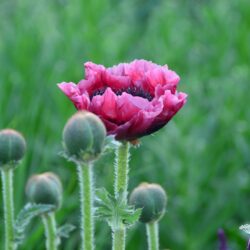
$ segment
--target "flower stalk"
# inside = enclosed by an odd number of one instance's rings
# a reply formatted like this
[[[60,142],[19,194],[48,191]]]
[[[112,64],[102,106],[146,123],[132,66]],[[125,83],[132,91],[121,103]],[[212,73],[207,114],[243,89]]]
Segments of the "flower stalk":
[[[125,141],[121,143],[121,145],[117,148],[116,152],[115,167],[115,181],[114,190],[116,198],[118,197],[120,191],[123,191],[124,193],[124,198],[127,199],[128,176],[129,170],[129,146],[130,148],[129,142]]]
[[[56,250],[57,248],[58,243],[57,240],[57,233],[56,226],[55,213],[53,212],[49,212],[51,213],[46,213],[43,215],[42,216],[42,220],[45,228],[46,242],[46,249],[49,250]]]
[[[4,204],[4,215],[5,235],[5,250],[14,250],[16,247],[14,241],[14,211],[13,190],[13,170],[12,168],[9,168],[1,170],[2,182],[3,202]]]
[[[81,250],[94,250],[94,226],[93,189],[94,191],[93,185],[92,172],[93,162],[98,159],[98,158],[102,152],[106,135],[106,129],[103,123],[98,116],[86,111],[82,111],[77,113],[70,118],[66,124],[63,131],[63,138],[65,150],[65,155],[68,160],[72,161],[76,164],[78,176],[80,192],[81,226],[81,235],[82,241]]]
[[[122,192],[123,198],[125,202],[126,205],[127,203],[127,194],[128,184],[129,162],[129,146],[130,148],[129,142],[125,141],[120,144],[116,151],[115,170],[115,180],[114,189],[115,197],[117,198],[119,197],[119,193]],[[112,228],[113,240],[113,250],[124,250],[125,248],[126,232],[126,228],[121,222],[119,227]]]
[[[92,169],[92,165],[93,164],[90,163],[86,164],[80,164],[77,166],[78,170],[78,176],[80,191],[80,195],[81,217],[81,232],[82,244],[81,249],[84,250],[93,250],[94,248],[94,220],[93,216],[94,216],[93,210],[94,212],[93,203],[93,186]]]
[[[148,246],[148,250],[159,250],[159,234],[158,223],[156,220],[155,222],[147,223],[146,226],[147,238]]]
[[[122,229],[118,229],[113,232],[113,241],[112,246],[113,244],[112,250],[121,250],[125,249],[125,236],[126,232],[125,228],[120,228]]]

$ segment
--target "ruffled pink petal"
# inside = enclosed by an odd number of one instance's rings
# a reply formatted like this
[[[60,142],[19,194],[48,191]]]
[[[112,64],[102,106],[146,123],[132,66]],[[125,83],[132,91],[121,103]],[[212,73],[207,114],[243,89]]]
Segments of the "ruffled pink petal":
[[[125,123],[117,127],[113,132],[118,140],[133,140],[138,138],[146,134],[153,124],[155,120],[159,116],[163,109],[163,102],[158,102],[153,105],[152,102],[148,102],[146,106],[145,104],[140,111],[134,114],[132,118]]]
[[[180,77],[173,71],[166,69],[168,68],[163,67],[159,67],[145,73],[148,82],[154,89],[158,84],[165,86],[165,88],[169,89],[173,93],[175,93],[176,89],[176,87],[178,84],[180,80]]]
[[[77,85],[79,89],[80,93],[84,93],[86,92],[90,95],[88,96],[92,96],[95,90],[102,89],[104,86],[103,81],[96,81],[92,79],[93,80],[86,80],[84,79],[80,81]]]
[[[130,65],[127,63],[120,63],[120,64],[112,66],[112,67],[107,68],[107,72],[113,75],[120,76],[126,76],[126,68]]]
[[[110,87],[117,90],[120,89],[128,88],[131,84],[131,79],[128,77],[124,75],[124,68],[126,64],[120,64],[106,69],[104,66],[95,64],[90,62],[86,62],[88,63],[85,63],[85,70],[86,80],[83,80],[79,82],[79,83],[81,90],[87,90],[91,96],[95,90],[100,89],[106,87]]]
[[[104,72],[105,68],[103,65],[99,65],[91,62],[87,62],[84,64],[85,72],[85,77],[87,80],[91,80],[95,79],[95,81],[101,81],[103,70]]]
[[[80,80],[77,85],[79,89],[80,93],[82,93],[86,91],[89,93],[91,93],[96,86],[95,85],[92,81],[83,79],[84,80]]]
[[[117,118],[121,123],[121,124],[126,122],[133,118],[133,117],[137,115],[140,110],[145,110],[150,107],[150,103],[148,100],[141,97],[135,96],[133,96],[124,92],[121,96],[118,96],[117,101]]]
[[[71,82],[69,83],[64,82],[60,84],[58,84],[58,86],[62,91],[74,104],[77,109],[82,109],[80,110],[87,109],[89,109],[88,108],[90,104],[90,100],[88,94],[86,93],[81,94],[79,89],[77,85]]]
[[[188,96],[184,93],[177,93],[174,95],[168,90],[167,90],[164,95],[157,99],[152,102],[155,105],[161,103],[163,106],[162,113],[161,111],[157,117],[156,117],[151,125],[144,134],[140,136],[147,135],[153,133],[161,128],[167,124],[172,118],[181,108],[186,102]]]
[[[66,96],[70,97],[77,94],[79,95],[79,90],[76,84],[72,82],[66,83],[68,82],[63,82],[56,85],[62,90],[62,91]]]
[[[144,77],[145,79],[145,72],[150,71],[148,70],[152,70],[155,68],[159,67],[158,65],[153,63],[149,61],[143,60],[135,60],[129,64],[126,68],[125,74],[131,77],[132,81],[136,82],[137,81],[139,80],[140,82]]]
[[[104,93],[103,95],[98,95],[93,97],[92,100],[90,108],[90,111],[94,113],[103,117],[104,119],[109,120],[117,120],[117,97],[111,88],[107,88]]]
[[[187,98],[187,95],[184,93],[177,93],[173,95],[169,90],[167,90],[164,95],[159,98],[159,100],[163,101],[163,102],[164,107],[163,110],[159,116],[159,119],[165,121],[163,120],[167,121],[171,119],[177,112],[186,102]]]
[[[160,84],[165,86],[165,88],[171,89],[171,90],[173,94],[176,90],[176,86],[178,83],[180,79],[178,75],[174,72],[170,70],[168,70],[168,66],[167,65],[161,66],[156,64],[149,61],[141,60],[135,60],[128,65],[125,72],[131,79],[134,85],[142,88],[153,96],[155,87]]]
[[[87,62],[84,64],[85,70],[85,79],[81,80],[78,84],[79,88],[80,89],[82,93],[86,91],[89,93],[89,96],[92,96],[92,93],[97,89],[98,89],[102,88],[105,84],[103,80],[103,74],[105,70],[105,67],[101,65],[95,64],[91,62]]]
[[[125,76],[124,76],[113,74],[110,71],[106,70],[103,74],[103,82],[104,82],[106,86],[111,87],[113,89],[117,90],[121,89],[125,89],[131,86],[131,79],[129,77]]]
[[[139,111],[136,116],[135,116],[125,124],[118,127],[115,132],[117,140],[121,140],[125,139],[129,140],[133,140],[145,135],[152,125],[157,117],[160,113],[162,109],[163,108],[159,105],[157,109],[151,111],[147,111],[143,110]]]

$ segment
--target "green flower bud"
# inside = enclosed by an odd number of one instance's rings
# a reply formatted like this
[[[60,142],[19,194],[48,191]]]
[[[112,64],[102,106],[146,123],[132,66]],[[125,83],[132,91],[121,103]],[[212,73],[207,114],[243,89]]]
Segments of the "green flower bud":
[[[32,202],[39,204],[45,204],[54,205],[56,209],[60,208],[62,201],[62,185],[60,180],[58,176],[51,172],[44,172],[46,173],[31,176],[28,181],[26,187],[26,194],[29,200]]]
[[[22,135],[18,132],[14,130],[10,129],[5,129],[0,131],[0,168],[8,168],[12,167],[16,165],[18,161],[22,159],[25,153],[26,149],[26,144],[25,140]]]
[[[104,144],[104,140],[106,136],[106,129],[103,123],[98,116],[92,113],[85,111],[81,111],[72,116],[67,123],[64,128],[63,135],[63,140],[65,145],[67,156],[72,157],[78,161],[90,161],[96,159],[102,151]]]
[[[164,215],[167,201],[167,197],[165,192],[161,186],[157,184],[153,184],[143,183],[138,186],[138,187],[134,189],[130,196],[129,201],[130,204],[135,206],[135,208],[142,208],[142,212],[139,220],[144,223],[148,223],[160,220],[160,218]]]

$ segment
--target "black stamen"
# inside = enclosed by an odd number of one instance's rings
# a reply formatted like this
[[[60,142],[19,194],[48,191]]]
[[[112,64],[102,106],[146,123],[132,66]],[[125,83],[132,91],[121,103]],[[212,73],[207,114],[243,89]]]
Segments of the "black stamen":
[[[100,89],[96,89],[95,92],[94,90],[91,96],[91,100],[94,96],[100,95],[103,95],[106,89],[106,87],[104,87]]]
[[[133,96],[138,96],[146,99],[150,101],[153,99],[153,96],[148,92],[139,87],[133,86],[134,87],[130,87],[121,89],[112,89],[113,91],[117,96],[122,95],[123,92],[125,92],[132,95]],[[91,96],[91,100],[94,96],[99,95],[103,95],[107,87],[103,87],[103,88],[98,89],[93,92]]]

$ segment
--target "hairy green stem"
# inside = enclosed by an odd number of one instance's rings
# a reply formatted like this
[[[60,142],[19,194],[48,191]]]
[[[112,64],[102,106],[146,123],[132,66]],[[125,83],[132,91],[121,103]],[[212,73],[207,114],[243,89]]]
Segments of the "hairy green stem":
[[[5,250],[12,250],[16,249],[16,246],[14,242],[14,211],[13,190],[13,169],[7,169],[1,171],[2,181],[2,185],[4,209],[4,214],[5,234]]]
[[[115,171],[115,182],[114,187],[115,197],[118,198],[120,192],[122,191],[123,193],[125,202],[127,203],[127,194],[128,184],[129,162],[129,146],[130,148],[129,142],[124,141],[116,150]],[[120,223],[121,224],[119,228],[115,227],[112,232],[113,236],[113,245],[112,249],[115,250],[125,250],[126,231],[126,227]]]
[[[113,237],[112,250],[124,250],[125,248],[125,236],[126,232],[124,228],[120,228],[122,229],[118,229],[113,232]]]
[[[56,225],[55,216],[54,212],[50,212],[43,215],[42,216],[43,223],[45,228],[46,242],[46,249],[49,250],[56,250],[57,248],[57,236]]]
[[[80,190],[80,194],[81,216],[81,231],[82,245],[81,249],[84,250],[93,250],[94,248],[94,221],[93,217],[94,215],[93,210],[94,212],[93,203],[93,189],[92,170],[92,166],[91,164],[85,165],[78,165],[78,175]]]
[[[153,223],[148,223],[146,224],[147,238],[148,246],[148,250],[159,250],[159,235],[158,222],[151,222]]]
[[[120,191],[123,191],[125,196],[125,200],[127,197],[128,178],[129,166],[129,142],[126,142],[126,141],[122,143],[121,144],[116,151],[115,174],[115,183],[114,188],[116,199],[118,196]]]

